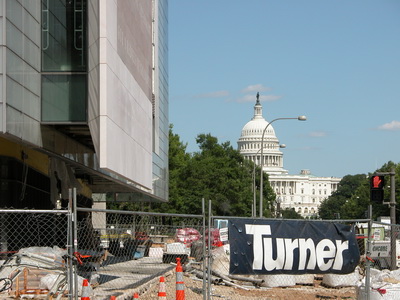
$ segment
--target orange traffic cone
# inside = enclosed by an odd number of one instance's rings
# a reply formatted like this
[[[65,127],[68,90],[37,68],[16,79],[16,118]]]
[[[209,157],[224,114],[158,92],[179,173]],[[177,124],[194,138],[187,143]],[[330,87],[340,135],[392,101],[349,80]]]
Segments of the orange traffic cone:
[[[176,270],[176,300],[185,300],[184,282],[183,279],[183,269],[180,260],[181,260],[180,258],[176,258],[177,263]]]
[[[160,279],[159,284],[158,299],[161,300],[159,299],[165,300],[166,298],[166,291],[165,282],[165,278],[161,276]]]
[[[87,279],[84,279],[83,281],[81,297],[81,300],[90,300],[90,292],[89,283]]]
[[[134,293],[133,298],[134,299],[138,299],[139,297],[138,293]]]
[[[110,300],[116,300],[116,296],[110,296]]]

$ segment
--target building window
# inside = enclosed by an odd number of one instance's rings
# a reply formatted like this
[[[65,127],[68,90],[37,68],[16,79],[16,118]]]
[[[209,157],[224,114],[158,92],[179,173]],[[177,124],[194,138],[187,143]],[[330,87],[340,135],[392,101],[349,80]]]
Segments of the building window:
[[[86,122],[87,118],[87,87],[87,53],[86,30],[87,18],[86,13],[87,0],[56,1],[42,0],[42,70],[42,122],[49,122],[53,123],[64,122]]]
[[[42,122],[86,122],[86,75],[42,75]]]
[[[58,72],[77,71],[86,72],[86,0],[54,1],[46,0],[42,0],[42,71],[47,71]]]

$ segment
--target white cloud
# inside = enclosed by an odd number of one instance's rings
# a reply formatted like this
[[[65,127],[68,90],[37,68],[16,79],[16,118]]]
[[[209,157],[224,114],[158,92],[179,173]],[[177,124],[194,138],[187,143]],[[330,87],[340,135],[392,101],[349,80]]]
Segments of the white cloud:
[[[225,90],[220,90],[222,91],[218,91],[202,94],[200,94],[193,97],[195,98],[220,98],[229,96],[229,92]]]
[[[250,85],[240,91],[243,93],[258,92],[267,91],[271,90],[271,88],[263,86],[262,84],[258,84],[254,85]]]
[[[281,98],[282,98],[282,96],[274,95],[260,95],[260,99],[259,97],[260,102],[270,102],[275,101]],[[249,102],[255,102],[256,100],[256,96],[254,95],[246,95],[244,96],[239,98],[234,101],[240,103]]]
[[[327,133],[322,131],[313,131],[315,132],[310,132],[309,135],[310,137],[314,137],[318,138],[327,136]]]
[[[388,123],[386,123],[378,127],[379,131],[380,130],[395,131],[400,130],[400,121],[397,121],[393,120],[392,122]]]
[[[244,96],[239,98],[234,101],[240,103],[249,102],[255,102],[256,100],[256,96],[254,95],[246,95]]]

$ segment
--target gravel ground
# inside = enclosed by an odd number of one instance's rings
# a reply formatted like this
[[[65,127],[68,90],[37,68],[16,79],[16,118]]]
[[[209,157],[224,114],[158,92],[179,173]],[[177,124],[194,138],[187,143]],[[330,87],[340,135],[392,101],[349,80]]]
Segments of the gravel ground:
[[[297,299],[307,300],[312,299],[356,299],[356,292],[354,287],[338,288],[331,288],[323,287],[320,280],[315,280],[313,285],[288,287],[286,288],[257,288],[243,284],[241,288],[222,285],[212,285],[212,299],[223,299],[230,300],[249,299],[253,300],[286,299],[290,300]],[[195,277],[194,275],[185,273],[184,279],[185,281],[185,298],[188,300],[203,300],[203,284],[202,280]],[[139,299],[158,299],[159,282],[153,281],[140,293]],[[173,272],[165,274],[165,282],[167,299],[175,299],[175,276]]]

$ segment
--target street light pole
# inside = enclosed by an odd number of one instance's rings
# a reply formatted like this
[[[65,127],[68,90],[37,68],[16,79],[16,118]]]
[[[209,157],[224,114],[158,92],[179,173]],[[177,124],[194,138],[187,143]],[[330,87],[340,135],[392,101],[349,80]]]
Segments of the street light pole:
[[[254,160],[253,167],[253,199],[252,212],[252,216],[253,218],[256,217],[256,177],[255,173],[256,167],[256,163]],[[261,149],[259,149],[256,154],[256,159],[258,153]]]
[[[276,121],[281,120],[285,120],[296,119],[300,121],[306,121],[306,116],[298,116],[300,117],[292,118],[277,118],[268,123],[264,129],[262,134],[261,145],[261,158],[260,156],[261,161],[260,166],[261,164],[260,181],[260,194],[259,213],[259,217],[262,218],[263,216],[263,169],[264,161],[263,156],[264,140],[264,136],[266,131],[270,124],[271,124]]]
[[[281,212],[280,214],[281,208],[282,199],[279,195],[276,200],[276,209],[275,218],[280,218],[281,216]]]
[[[256,153],[254,162],[253,163],[253,199],[252,212],[252,216],[253,218],[256,217],[257,213],[256,206],[256,175],[255,175],[257,156],[261,150],[261,147]],[[286,148],[286,146],[285,144],[281,144],[280,143],[279,148]],[[261,159],[260,161],[260,166],[261,164]]]

